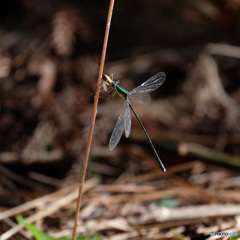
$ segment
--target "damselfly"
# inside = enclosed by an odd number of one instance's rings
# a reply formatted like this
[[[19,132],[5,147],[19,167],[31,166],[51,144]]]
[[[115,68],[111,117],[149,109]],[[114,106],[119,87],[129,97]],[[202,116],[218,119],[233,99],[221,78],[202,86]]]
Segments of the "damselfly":
[[[120,115],[114,129],[109,142],[109,147],[111,151],[116,147],[120,140],[122,136],[123,132],[125,132],[125,137],[129,137],[131,129],[131,118],[130,107],[140,124],[157,159],[158,159],[161,169],[165,172],[166,170],[162,162],[159,157],[155,148],[145,128],[136,112],[133,107],[129,99],[132,98],[142,104],[147,104],[151,102],[151,97],[149,93],[159,88],[164,82],[166,77],[165,73],[160,72],[150,78],[139,86],[135,88],[129,92],[123,88],[119,86],[120,81],[111,79],[112,78],[105,74],[103,76],[103,85],[105,90],[107,86],[112,88],[117,94],[121,97],[126,100],[123,107]]]

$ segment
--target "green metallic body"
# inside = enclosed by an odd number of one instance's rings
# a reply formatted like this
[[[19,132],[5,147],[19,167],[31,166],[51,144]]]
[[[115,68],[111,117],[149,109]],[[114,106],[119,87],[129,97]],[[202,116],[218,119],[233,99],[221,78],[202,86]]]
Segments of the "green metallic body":
[[[117,85],[115,89],[114,89],[118,94],[119,96],[126,100],[128,95],[128,91],[121,87]]]

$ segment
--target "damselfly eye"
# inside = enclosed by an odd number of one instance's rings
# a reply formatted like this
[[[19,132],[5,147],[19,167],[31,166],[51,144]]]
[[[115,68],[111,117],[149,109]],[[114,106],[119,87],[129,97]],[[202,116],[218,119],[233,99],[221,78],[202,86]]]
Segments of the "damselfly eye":
[[[119,85],[120,81],[121,80],[114,80],[113,82],[112,80],[111,86],[114,88],[118,87],[116,86]]]

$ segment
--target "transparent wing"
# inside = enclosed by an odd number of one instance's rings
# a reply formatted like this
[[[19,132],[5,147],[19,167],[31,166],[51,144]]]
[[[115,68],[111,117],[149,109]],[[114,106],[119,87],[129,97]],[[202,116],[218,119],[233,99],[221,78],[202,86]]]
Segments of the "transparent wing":
[[[126,137],[128,137],[130,133],[131,127],[131,115],[129,106],[128,101],[125,101],[124,105],[122,109],[121,113],[115,126],[109,142],[109,149],[112,150],[116,147],[120,140],[122,136],[124,129]]]
[[[128,101],[130,100],[126,100],[123,108],[125,108],[124,121],[125,134],[126,138],[128,138],[130,134],[131,130],[131,114],[129,105]]]
[[[135,88],[131,91],[129,93],[129,97],[132,97],[138,93],[138,95],[142,93],[148,93],[155,90],[161,86],[165,80],[166,76],[165,73],[161,72],[160,72],[150,78],[139,86]]]
[[[133,94],[129,95],[129,98],[132,98],[137,101],[141,104],[142,104],[146,105],[150,103],[151,99],[151,98],[150,94],[146,92],[144,93],[138,92],[134,92],[136,93],[131,93]]]

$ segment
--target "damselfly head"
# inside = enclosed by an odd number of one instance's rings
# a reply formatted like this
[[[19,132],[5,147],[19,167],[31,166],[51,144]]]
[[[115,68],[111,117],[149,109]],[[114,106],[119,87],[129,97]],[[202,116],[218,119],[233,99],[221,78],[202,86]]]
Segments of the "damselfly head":
[[[118,85],[120,84],[120,80],[114,80],[115,84]]]

